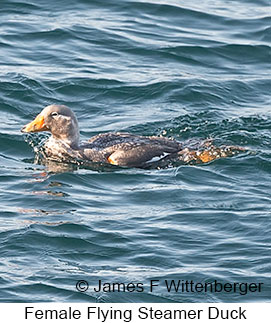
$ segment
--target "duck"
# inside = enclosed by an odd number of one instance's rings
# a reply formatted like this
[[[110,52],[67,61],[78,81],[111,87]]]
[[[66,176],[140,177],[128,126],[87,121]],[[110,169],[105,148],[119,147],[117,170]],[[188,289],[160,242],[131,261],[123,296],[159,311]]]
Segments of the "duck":
[[[188,148],[182,143],[174,139],[158,136],[144,136],[123,132],[111,132],[99,134],[92,137],[86,142],[81,142],[80,137],[78,121],[73,111],[68,107],[64,105],[57,105],[53,104],[45,107],[36,117],[34,120],[22,127],[21,132],[25,133],[40,132],[44,131],[52,133],[44,145],[43,149],[46,159],[62,162],[74,160],[85,161],[96,163],[109,164],[124,167],[134,167],[145,168],[151,165],[176,160],[187,162],[193,161],[206,163],[218,158],[227,156],[232,153],[234,149],[230,146],[220,147],[215,147],[211,145],[202,145],[204,149],[195,150]]]

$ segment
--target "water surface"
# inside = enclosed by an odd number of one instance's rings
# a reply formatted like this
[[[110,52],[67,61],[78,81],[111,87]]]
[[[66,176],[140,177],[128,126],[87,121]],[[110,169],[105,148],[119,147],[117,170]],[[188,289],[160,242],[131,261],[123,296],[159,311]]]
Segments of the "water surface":
[[[0,11],[0,112],[2,121],[0,127],[0,200],[1,206],[0,221],[1,259],[0,263],[1,301],[18,302],[42,301],[155,302],[245,302],[270,301],[270,209],[271,154],[270,73],[270,3],[266,0],[227,1],[127,0],[101,2],[97,1],[2,0]],[[239,145],[248,148],[249,152],[203,165],[186,165],[158,170],[89,168],[64,165],[35,163],[33,148],[19,130],[45,106],[52,103],[69,105],[79,118],[82,140],[101,132],[114,131],[128,131],[136,134],[172,136],[178,140],[214,138],[218,144]],[[151,279],[181,279],[204,283],[216,280],[222,283],[231,282],[264,283],[262,293],[168,293],[162,285],[150,292],[147,287]],[[105,282],[142,282],[146,288],[144,292],[112,293],[95,293],[92,288],[97,286],[99,279]],[[89,290],[83,294],[77,291],[74,284],[81,278],[89,282]],[[45,135],[32,135],[31,140],[34,145],[43,139]]]

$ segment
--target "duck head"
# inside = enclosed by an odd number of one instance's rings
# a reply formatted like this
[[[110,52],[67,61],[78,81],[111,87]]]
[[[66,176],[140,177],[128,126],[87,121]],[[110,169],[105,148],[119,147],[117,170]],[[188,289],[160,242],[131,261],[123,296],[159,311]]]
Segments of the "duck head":
[[[71,146],[78,146],[79,142],[79,131],[77,119],[71,109],[63,105],[49,105],[42,110],[33,121],[25,125],[21,130],[21,131],[25,133],[33,132],[50,131],[54,139],[62,141]]]

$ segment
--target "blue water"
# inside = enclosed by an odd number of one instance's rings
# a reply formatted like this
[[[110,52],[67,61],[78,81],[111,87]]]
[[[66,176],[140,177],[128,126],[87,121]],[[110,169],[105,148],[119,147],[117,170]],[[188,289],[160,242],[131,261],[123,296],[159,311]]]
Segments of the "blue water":
[[[168,0],[100,1],[2,0],[0,8],[0,203],[1,207],[0,220],[0,300],[11,302],[51,301],[126,302],[247,302],[270,301],[271,297],[271,231],[270,185],[271,179],[271,132],[270,73],[271,51],[270,4],[269,0],[226,0],[187,1]],[[21,127],[35,117],[44,106],[55,103],[68,105],[78,116],[83,141],[100,132],[123,131],[146,135],[161,135],[179,140],[213,138],[217,144],[244,146],[248,151],[233,157],[220,159],[204,165],[187,165],[151,170],[116,168],[84,167],[36,161],[34,149],[47,135],[41,134],[26,136],[20,133]],[[221,283],[262,283],[263,290],[242,295],[237,292],[167,292],[163,285],[164,280],[187,280],[201,283],[217,281]],[[104,282],[140,283],[144,285],[144,292],[94,292],[100,279]],[[86,292],[76,291],[77,280],[86,280],[90,286]],[[160,280],[160,285],[151,292],[148,287],[151,279]]]

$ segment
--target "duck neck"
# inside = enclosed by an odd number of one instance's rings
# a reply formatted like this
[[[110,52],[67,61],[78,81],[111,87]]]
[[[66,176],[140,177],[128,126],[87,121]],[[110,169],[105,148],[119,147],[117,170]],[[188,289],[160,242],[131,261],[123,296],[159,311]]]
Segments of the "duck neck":
[[[66,137],[66,136],[63,138],[57,137],[53,135],[49,138],[50,142],[51,142],[58,145],[64,145],[68,147],[68,148],[77,149],[79,148],[79,133],[77,134],[75,134],[71,137]]]

